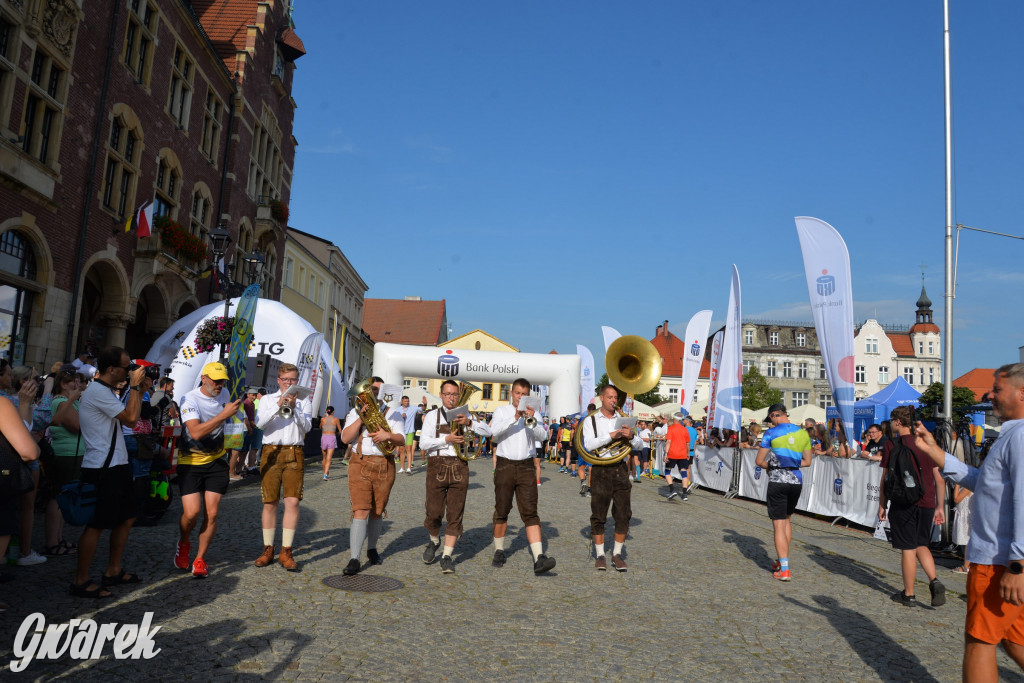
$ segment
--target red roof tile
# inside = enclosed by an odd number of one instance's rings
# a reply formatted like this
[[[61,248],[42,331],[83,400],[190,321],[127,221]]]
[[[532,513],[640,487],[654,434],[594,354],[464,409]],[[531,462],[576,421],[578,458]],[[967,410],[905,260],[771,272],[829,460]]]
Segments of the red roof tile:
[[[669,331],[667,336],[659,334],[650,340],[663,359],[662,376],[675,377],[682,377],[682,358],[688,351],[688,345]],[[705,358],[702,362],[699,377],[704,378],[710,377],[710,362]]]
[[[374,342],[380,342],[434,346],[442,342],[446,317],[446,304],[444,299],[437,301],[378,299],[366,298],[364,302],[362,328]]]
[[[935,323],[916,323],[910,327],[909,332],[912,333],[933,333],[940,334],[940,329]]]
[[[994,374],[996,369],[976,368],[953,380],[954,387],[965,387],[970,389],[974,392],[976,400],[980,401],[983,395],[991,391],[993,383]]]
[[[886,334],[892,344],[893,349],[900,357],[911,357],[915,356],[912,340],[909,333],[894,333],[886,332]]]
[[[283,30],[278,38],[278,42],[281,46],[286,58],[293,61],[307,53],[301,40],[291,27],[288,27]]]
[[[257,3],[253,0],[192,0],[192,6],[209,38],[228,68],[229,72],[234,73],[236,52],[245,50],[247,45],[247,27],[257,22]]]

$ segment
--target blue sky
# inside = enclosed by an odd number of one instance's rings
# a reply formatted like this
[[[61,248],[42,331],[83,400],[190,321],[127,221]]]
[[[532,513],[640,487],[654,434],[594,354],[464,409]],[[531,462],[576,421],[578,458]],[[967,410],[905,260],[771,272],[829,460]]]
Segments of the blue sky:
[[[601,324],[650,338],[664,318],[678,336],[697,309],[712,308],[718,325],[724,320],[732,262],[742,277],[744,317],[811,320],[793,216],[810,215],[831,223],[845,237],[851,256],[856,319],[912,324],[923,270],[937,321],[942,326],[944,267],[944,135],[941,1],[837,3],[814,1],[625,2],[431,2],[299,0],[294,11],[296,28],[308,51],[294,75],[296,153],[290,224],[339,244],[369,286],[368,297],[446,299],[453,337],[479,327],[526,351],[572,353],[580,342],[602,358]],[[1024,236],[1024,45],[1019,38],[1024,2],[952,3],[955,222]],[[954,324],[954,374],[1014,361],[1024,340],[1024,242],[963,231]]]

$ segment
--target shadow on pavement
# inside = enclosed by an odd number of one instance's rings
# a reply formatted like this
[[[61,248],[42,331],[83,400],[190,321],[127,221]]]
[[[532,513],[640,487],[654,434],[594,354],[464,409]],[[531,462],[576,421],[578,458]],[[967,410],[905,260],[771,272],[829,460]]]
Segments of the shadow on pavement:
[[[830,596],[816,595],[811,597],[820,607],[809,605],[783,594],[779,594],[780,599],[827,618],[834,629],[848,641],[851,649],[858,654],[864,663],[875,671],[881,681],[907,681],[926,682],[937,681],[921,663],[916,655],[891,638],[871,620],[854,610],[841,607],[836,599]]]
[[[818,547],[810,546],[811,551],[809,558],[828,572],[842,575],[864,586],[877,591],[887,596],[899,589],[886,581],[882,573],[872,568],[863,565],[847,557],[830,554]],[[895,572],[899,572],[899,565],[893,568]]]
[[[755,537],[743,535],[732,529],[724,529],[723,542],[734,544],[743,556],[756,566],[761,568],[765,568],[769,566],[772,560],[769,551],[766,549],[764,541]]]

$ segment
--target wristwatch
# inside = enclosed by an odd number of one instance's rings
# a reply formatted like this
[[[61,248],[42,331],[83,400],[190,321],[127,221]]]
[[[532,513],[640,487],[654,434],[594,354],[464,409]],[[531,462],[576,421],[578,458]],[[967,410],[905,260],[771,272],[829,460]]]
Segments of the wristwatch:
[[[1011,561],[1008,566],[1008,570],[1010,574],[1017,575],[1024,573],[1024,564],[1018,561]]]
[[[139,385],[134,385],[130,387],[130,389],[135,391],[139,391],[141,390],[141,386]]]

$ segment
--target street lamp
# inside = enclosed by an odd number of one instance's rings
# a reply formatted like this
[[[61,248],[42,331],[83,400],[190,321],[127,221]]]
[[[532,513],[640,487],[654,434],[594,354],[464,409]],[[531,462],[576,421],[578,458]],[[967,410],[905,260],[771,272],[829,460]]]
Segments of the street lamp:
[[[262,269],[265,265],[265,261],[261,254],[254,250],[241,258],[246,263],[246,278],[249,284],[255,283],[259,279]]]

